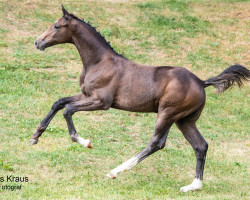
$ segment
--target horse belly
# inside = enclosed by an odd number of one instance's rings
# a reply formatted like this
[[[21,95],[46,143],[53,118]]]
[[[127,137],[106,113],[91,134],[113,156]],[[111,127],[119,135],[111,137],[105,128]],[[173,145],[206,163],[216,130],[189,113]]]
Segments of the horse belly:
[[[162,81],[162,79],[158,77],[159,78],[154,77],[155,68],[146,67],[144,68],[132,69],[126,74],[121,78],[119,86],[117,89],[112,106],[113,107],[119,109],[136,112],[157,112],[160,98],[163,92],[166,85],[166,80]]]
[[[115,98],[113,103],[111,107],[118,109],[135,112],[157,112],[158,108],[158,101],[155,95],[151,95],[147,92],[135,92],[131,91],[122,94]]]

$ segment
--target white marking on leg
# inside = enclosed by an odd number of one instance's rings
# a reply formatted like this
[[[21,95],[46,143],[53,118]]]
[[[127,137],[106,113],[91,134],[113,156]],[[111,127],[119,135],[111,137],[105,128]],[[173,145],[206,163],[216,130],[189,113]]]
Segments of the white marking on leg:
[[[195,178],[193,182],[189,185],[182,187],[180,190],[184,192],[196,190],[198,190],[202,188],[202,180]]]
[[[85,147],[90,148],[92,148],[93,147],[89,139],[86,140],[79,136],[76,138],[76,140],[77,142]]]
[[[114,169],[109,173],[106,175],[111,178],[116,178],[118,174],[119,173],[123,172],[123,171],[131,169],[131,168],[137,164],[138,164],[139,158],[135,156],[133,157],[122,164]]]

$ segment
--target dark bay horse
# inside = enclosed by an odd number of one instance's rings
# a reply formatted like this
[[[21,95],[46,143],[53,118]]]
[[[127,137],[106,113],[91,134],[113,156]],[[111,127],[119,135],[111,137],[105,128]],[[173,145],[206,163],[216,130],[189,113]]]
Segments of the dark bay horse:
[[[37,49],[43,50],[48,47],[58,44],[65,43],[71,43],[75,45],[80,55],[83,65],[83,69],[80,79],[80,85],[82,93],[73,96],[60,99],[54,103],[50,111],[38,126],[36,131],[31,138],[30,144],[36,144],[39,138],[46,129],[52,119],[60,109],[66,108],[64,114],[72,141],[77,142],[86,147],[92,148],[91,142],[80,137],[75,129],[72,119],[72,115],[76,112],[83,111],[105,110],[112,108],[135,112],[153,112],[157,113],[157,120],[152,138],[147,146],[144,150],[111,171],[107,176],[111,178],[116,178],[117,174],[133,167],[148,156],[165,147],[166,139],[171,126],[175,123],[193,148],[197,159],[195,180],[189,185],[181,188],[181,191],[188,192],[186,191],[201,189],[205,162],[208,145],[196,127],[196,123],[203,109],[205,102],[205,92],[204,88],[211,85],[215,87],[219,93],[224,91],[234,84],[242,85],[243,81],[248,81],[250,77],[249,70],[239,65],[234,65],[230,67],[217,76],[204,81],[186,69],[180,67],[160,66],[155,67],[138,64],[125,58],[121,55],[117,54],[96,29],[87,23],[70,14],[62,7],[63,16],[58,20],[45,32],[35,41]]]

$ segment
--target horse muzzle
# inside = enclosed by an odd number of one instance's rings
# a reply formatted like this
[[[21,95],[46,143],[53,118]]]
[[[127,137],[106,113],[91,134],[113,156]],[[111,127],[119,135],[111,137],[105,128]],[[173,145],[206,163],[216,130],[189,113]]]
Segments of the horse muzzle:
[[[46,41],[45,40],[41,40],[37,39],[37,41],[36,39],[34,43],[36,47],[36,48],[42,51],[48,46]]]

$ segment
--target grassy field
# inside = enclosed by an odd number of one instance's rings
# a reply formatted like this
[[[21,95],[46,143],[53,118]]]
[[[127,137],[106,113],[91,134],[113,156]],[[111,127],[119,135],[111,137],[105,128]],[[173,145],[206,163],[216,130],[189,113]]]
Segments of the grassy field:
[[[40,122],[57,99],[75,94],[80,92],[79,77],[82,67],[79,55],[73,45],[58,45],[41,52],[35,49],[34,40],[62,15],[60,6],[62,1],[15,0],[7,1],[0,1],[0,199],[154,199],[249,199],[249,188],[250,182],[249,169],[250,95],[249,84],[240,89],[233,88],[220,95],[215,94],[215,89],[211,87],[206,89],[207,103],[198,124],[199,128],[209,145],[204,177],[204,183],[202,191],[183,193],[179,191],[180,187],[190,184],[194,177],[195,157],[192,149],[176,126],[171,129],[165,149],[156,153],[129,171],[123,173],[114,180],[104,177],[108,172],[144,148],[151,137],[156,119],[156,114],[142,113],[133,113],[111,109],[107,111],[83,112],[74,114],[74,121],[79,134],[92,141],[94,149],[86,149],[79,145],[71,142],[61,110],[53,120],[37,145],[29,146],[29,139]],[[115,50],[130,59],[143,64],[182,66],[192,71],[202,79],[217,75],[223,70],[233,64],[238,63],[249,68],[249,63],[250,1],[228,0],[199,1],[169,0],[117,0],[89,1],[64,1],[65,8],[79,17],[91,22],[111,43]],[[18,177],[28,177],[28,182],[21,183],[7,182],[6,175]],[[4,185],[17,186],[22,185],[21,190],[11,191],[1,189]],[[2,183],[1,176],[5,179]]]

